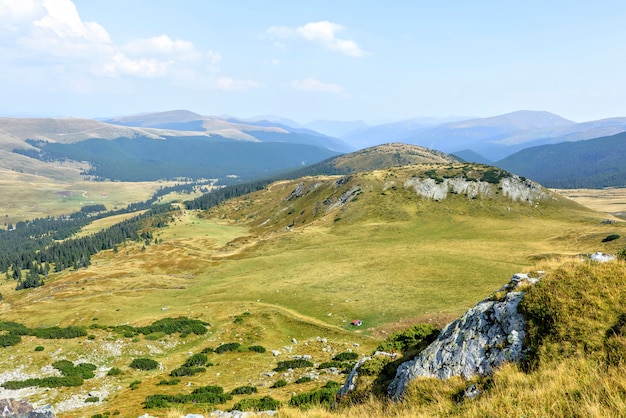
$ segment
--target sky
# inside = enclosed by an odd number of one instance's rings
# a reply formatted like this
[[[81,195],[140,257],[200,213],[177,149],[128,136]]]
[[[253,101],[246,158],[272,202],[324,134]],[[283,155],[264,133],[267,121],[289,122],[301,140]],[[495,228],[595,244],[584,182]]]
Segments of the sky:
[[[179,109],[187,109],[203,115],[229,115],[243,118],[275,114],[302,123],[319,120],[382,122],[414,118],[460,116],[487,117],[520,110],[545,110],[578,122],[626,116],[626,3],[622,0],[609,1],[409,0],[380,1],[360,0],[329,1],[241,0],[0,0],[0,116],[100,118]]]

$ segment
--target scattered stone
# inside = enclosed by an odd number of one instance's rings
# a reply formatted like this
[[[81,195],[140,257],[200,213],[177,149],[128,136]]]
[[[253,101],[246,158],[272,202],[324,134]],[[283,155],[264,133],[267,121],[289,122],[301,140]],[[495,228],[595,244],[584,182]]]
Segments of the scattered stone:
[[[475,384],[470,384],[465,390],[463,396],[464,399],[473,399],[479,396],[482,392]]]
[[[603,252],[594,252],[590,257],[591,261],[602,262],[606,262],[610,261],[615,260],[616,257],[614,255],[602,253]]]
[[[274,357],[276,357],[280,355],[281,353],[281,352],[277,350],[273,350],[271,351]]]

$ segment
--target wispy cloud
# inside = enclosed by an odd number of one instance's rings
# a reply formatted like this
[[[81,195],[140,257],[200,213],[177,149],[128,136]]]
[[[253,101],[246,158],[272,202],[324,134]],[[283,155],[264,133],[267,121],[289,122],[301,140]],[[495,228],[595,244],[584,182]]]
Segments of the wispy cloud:
[[[245,91],[249,90],[253,88],[259,88],[264,86],[263,84],[254,80],[248,79],[236,79],[229,77],[222,76],[217,79],[216,85],[218,89],[228,91]]]
[[[311,77],[308,77],[303,79],[299,79],[292,81],[291,86],[295,89],[304,91],[325,92],[340,94],[344,92],[344,90],[341,86],[329,83],[326,83]]]
[[[307,41],[319,44],[329,50],[337,52],[354,57],[362,57],[369,54],[364,50],[354,41],[337,37],[337,33],[344,29],[342,25],[327,21],[320,21],[318,22],[311,22],[296,28],[292,28],[281,26],[274,26],[267,29],[265,33],[269,38],[274,40],[277,46],[283,46],[282,41],[294,38],[298,38]]]

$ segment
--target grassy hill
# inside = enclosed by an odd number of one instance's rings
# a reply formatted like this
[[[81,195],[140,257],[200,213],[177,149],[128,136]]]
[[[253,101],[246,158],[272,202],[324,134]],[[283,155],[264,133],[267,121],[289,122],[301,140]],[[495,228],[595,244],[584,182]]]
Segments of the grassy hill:
[[[207,211],[178,210],[166,227],[152,231],[155,241],[135,242],[93,256],[90,268],[51,274],[43,287],[15,292],[13,279],[0,281],[0,321],[16,321],[29,327],[76,326],[87,328],[87,336],[64,340],[24,336],[19,344],[0,349],[0,381],[47,374],[55,360],[88,361],[100,370],[80,387],[0,392],[9,397],[27,396],[34,401],[67,407],[60,417],[120,411],[124,416],[165,415],[168,408],[144,410],[142,403],[152,394],[190,394],[193,389],[216,384],[229,391],[248,384],[257,388],[256,397],[267,396],[287,402],[291,396],[324,386],[328,380],[343,381],[342,372],[318,368],[338,354],[350,351],[366,356],[392,331],[417,323],[444,324],[502,285],[512,273],[531,268],[540,260],[601,250],[613,253],[624,246],[623,239],[602,242],[609,234],[625,235],[624,224],[602,224],[607,215],[596,213],[529,182],[488,166],[452,162],[394,167],[342,176],[315,176],[277,182],[260,191],[225,202]],[[207,334],[152,332],[144,335],[134,328],[181,316],[209,323]],[[236,341],[240,346],[232,352],[206,354],[212,365],[192,376],[181,376],[177,385],[170,374],[194,354]],[[237,395],[222,405],[171,404],[170,410],[203,412],[217,408],[228,408],[247,396]],[[284,371],[272,371],[283,361],[295,355],[309,356],[313,366]],[[161,368],[145,371],[129,368],[132,359],[147,356],[159,362]],[[447,196],[434,199],[424,196],[447,187]],[[268,349],[264,354],[248,349],[255,345]],[[352,319],[363,320],[363,327],[350,326]],[[85,402],[91,393],[99,398],[97,402]],[[278,380],[286,380],[286,386],[272,388]],[[122,374],[106,375],[113,366]],[[294,383],[306,375],[312,381]]]

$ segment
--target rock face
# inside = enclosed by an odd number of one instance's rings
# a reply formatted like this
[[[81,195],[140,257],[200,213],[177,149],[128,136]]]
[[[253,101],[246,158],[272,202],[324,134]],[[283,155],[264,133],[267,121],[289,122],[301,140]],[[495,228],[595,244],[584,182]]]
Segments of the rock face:
[[[539,279],[531,278],[524,274],[516,274],[496,295],[506,292],[502,298],[490,297],[480,302],[458,319],[444,327],[435,341],[425,349],[415,358],[400,365],[394,379],[388,388],[388,392],[395,401],[401,398],[411,380],[421,376],[444,379],[454,376],[469,378],[476,375],[487,375],[504,362],[516,362],[522,358],[522,344],[525,334],[526,325],[523,316],[518,312],[517,307],[523,296],[523,292],[519,290],[521,284],[535,284]]]
[[[55,416],[49,406],[37,409],[33,408],[28,401],[24,400],[4,399],[0,399],[0,416],[3,417],[26,418],[54,418]]]
[[[484,181],[472,181],[462,178],[447,178],[437,181],[431,178],[412,178],[405,181],[404,187],[414,189],[417,194],[422,197],[439,201],[447,198],[449,193],[460,195],[465,195],[470,199],[474,199],[478,197],[485,198],[490,198],[495,195],[497,188],[494,184]],[[498,185],[502,189],[503,195],[514,201],[527,202],[533,205],[548,196],[542,189],[540,185],[527,179],[523,179],[513,174],[512,176],[501,179]]]

